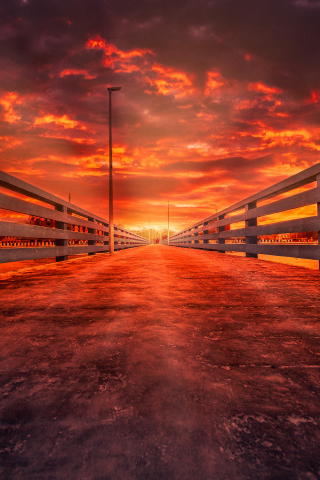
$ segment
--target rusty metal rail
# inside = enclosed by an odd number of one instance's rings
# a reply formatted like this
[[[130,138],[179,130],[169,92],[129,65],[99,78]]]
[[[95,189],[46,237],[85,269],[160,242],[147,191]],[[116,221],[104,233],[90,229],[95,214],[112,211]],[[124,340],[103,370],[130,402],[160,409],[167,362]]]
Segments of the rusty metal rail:
[[[108,221],[64,200],[16,178],[0,170],[0,186],[7,190],[9,194],[0,192],[0,209],[17,214],[29,215],[29,223],[31,218],[34,224],[0,221],[0,263],[16,261],[55,257],[57,261],[65,260],[71,255],[84,254],[93,255],[97,252],[109,252],[109,225]],[[147,239],[114,225],[115,251],[140,246],[147,244]],[[18,198],[9,192],[25,196],[25,198]],[[47,226],[40,226],[39,223],[45,224]],[[33,203],[34,201],[43,203],[41,204]]]
[[[171,246],[215,250],[223,253],[227,251],[244,252],[247,257],[257,258],[258,254],[292,257],[307,259],[320,260],[319,233],[313,244],[265,243],[259,243],[259,236],[308,232],[320,232],[320,163],[311,167],[276,184],[193,225],[170,237],[169,242]],[[259,219],[269,215],[282,213],[290,210],[310,205],[317,205],[317,215],[308,217],[265,224],[259,224]],[[316,186],[284,198],[272,200],[266,204],[261,204],[268,200],[296,189],[313,183],[316,182]],[[240,222],[244,222],[244,228],[237,228],[236,224]]]

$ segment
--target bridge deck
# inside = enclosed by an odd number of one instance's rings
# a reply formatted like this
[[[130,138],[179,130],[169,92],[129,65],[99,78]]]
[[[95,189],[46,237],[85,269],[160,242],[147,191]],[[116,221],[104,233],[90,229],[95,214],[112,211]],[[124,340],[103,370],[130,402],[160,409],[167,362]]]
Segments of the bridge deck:
[[[101,255],[57,264],[45,265],[0,275],[1,291],[1,405],[3,443],[0,476],[6,479],[235,479],[316,479],[320,477],[319,447],[319,388],[320,360],[319,342],[320,272],[209,252],[161,246],[149,246],[117,253],[113,258]]]

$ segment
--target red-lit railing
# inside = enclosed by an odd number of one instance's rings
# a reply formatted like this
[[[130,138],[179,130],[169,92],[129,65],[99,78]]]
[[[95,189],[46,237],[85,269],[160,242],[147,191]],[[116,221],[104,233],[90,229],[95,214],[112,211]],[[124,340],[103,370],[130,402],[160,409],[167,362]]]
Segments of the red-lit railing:
[[[320,163],[309,168],[215,214],[193,225],[170,237],[169,242],[171,246],[194,248],[224,252],[229,251],[245,253],[247,257],[255,257],[259,254],[292,257],[307,259],[320,260],[319,232],[320,228]],[[315,214],[311,216],[262,224],[259,220],[263,217],[275,214],[282,214],[283,218],[289,210],[313,205]],[[273,197],[284,196],[288,191],[293,193],[277,200]],[[237,228],[236,224],[244,222],[243,228]],[[291,192],[299,188],[303,190],[297,193]],[[280,236],[282,240],[275,240],[275,236]],[[273,199],[266,204],[266,200]],[[311,185],[315,181],[315,186]]]
[[[0,170],[0,186],[7,190],[9,195],[0,192],[0,208],[3,214],[11,212],[28,216],[24,223],[5,221],[0,221],[0,263],[52,257],[56,257],[57,261],[66,260],[70,255],[85,254],[93,255],[97,252],[109,252],[109,234],[108,221],[64,200],[5,173]],[[115,225],[114,230],[115,251],[139,246],[147,244],[146,239]],[[38,200],[43,204],[32,203],[30,199]],[[21,198],[14,196],[9,192],[19,193]]]

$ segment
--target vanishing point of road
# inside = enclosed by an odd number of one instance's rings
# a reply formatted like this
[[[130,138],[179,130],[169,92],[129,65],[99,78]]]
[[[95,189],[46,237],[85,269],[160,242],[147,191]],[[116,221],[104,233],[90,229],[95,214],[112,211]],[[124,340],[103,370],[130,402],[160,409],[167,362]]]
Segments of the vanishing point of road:
[[[207,480],[280,479],[315,480],[320,478],[319,380],[320,372],[319,344],[320,272],[212,252],[153,245],[119,252],[112,257],[104,254],[59,263],[35,266],[0,274],[1,345],[1,429],[0,478],[5,479],[47,480],[51,479],[102,480],[156,479]]]

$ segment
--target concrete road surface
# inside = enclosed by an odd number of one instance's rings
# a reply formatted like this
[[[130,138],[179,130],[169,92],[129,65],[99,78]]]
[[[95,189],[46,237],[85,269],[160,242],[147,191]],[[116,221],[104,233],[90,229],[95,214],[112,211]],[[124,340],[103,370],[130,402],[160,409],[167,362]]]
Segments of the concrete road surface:
[[[106,254],[0,274],[1,346],[1,431],[0,478],[37,480],[62,479],[90,480],[173,479],[222,480],[266,479],[315,480],[320,478],[319,381],[320,374],[319,323],[320,301],[320,272],[216,253],[154,245],[117,253],[111,258]]]

